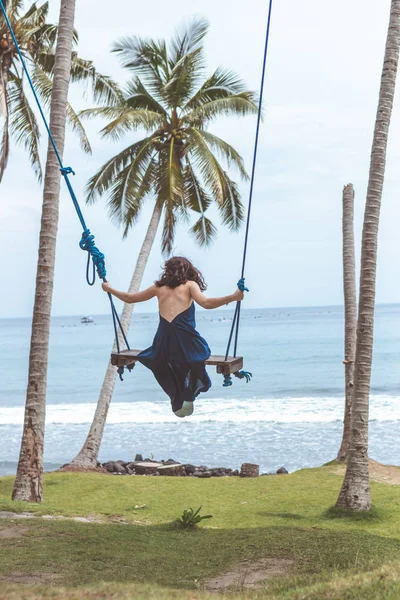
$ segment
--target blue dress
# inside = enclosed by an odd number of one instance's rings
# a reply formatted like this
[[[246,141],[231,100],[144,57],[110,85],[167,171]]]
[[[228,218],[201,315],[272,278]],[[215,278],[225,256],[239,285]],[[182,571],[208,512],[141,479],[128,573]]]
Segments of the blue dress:
[[[173,412],[179,411],[182,407],[184,402],[193,402],[200,393],[209,391],[211,385],[211,381],[205,369],[205,362],[209,357],[211,353],[209,346],[196,330],[195,311],[195,306],[193,302],[190,307],[179,314],[170,322],[160,315],[159,325],[151,347],[141,352],[137,357],[140,362],[152,371],[157,381],[164,391],[170,398]]]

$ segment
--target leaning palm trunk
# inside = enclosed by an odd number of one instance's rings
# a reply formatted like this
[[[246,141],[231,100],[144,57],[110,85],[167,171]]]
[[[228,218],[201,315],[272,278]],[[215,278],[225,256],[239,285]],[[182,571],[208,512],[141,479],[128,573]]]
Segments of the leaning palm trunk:
[[[348,184],[343,191],[343,267],[344,289],[345,327],[345,355],[344,359],[345,369],[345,407],[343,433],[342,442],[338,453],[337,460],[341,462],[345,461],[347,457],[350,443],[352,406],[354,387],[354,365],[356,349],[357,323],[356,273],[355,260],[354,225],[354,193],[353,184]]]
[[[35,296],[30,350],[29,371],[23,434],[17,473],[13,493],[13,499],[40,503],[43,499],[43,455],[48,352],[57,232],[59,213],[60,169],[54,152],[49,142],[45,178]],[[54,79],[51,104],[50,126],[61,155],[64,149],[67,101],[71,63],[75,8],[75,0],[61,3],[60,16],[54,71]]]
[[[393,105],[400,47],[400,0],[392,0],[390,20],[382,75],[379,101],[372,150],[362,241],[361,270],[355,369],[355,384],[352,415],[351,438],[346,473],[337,503],[338,507],[344,507],[357,511],[365,511],[371,507],[368,460],[368,427],[370,383],[372,362],[377,253],[378,230],[386,162],[387,143]]]
[[[117,373],[116,368],[109,364],[107,368],[92,424],[86,440],[81,450],[71,463],[72,465],[87,468],[96,468],[98,456],[108,412],[114,389]],[[158,202],[154,209],[153,213],[136,265],[129,288],[129,293],[134,293],[138,291],[141,284],[144,272],[156,235],[160,221],[162,212],[162,205]],[[121,323],[125,332],[129,331],[134,305],[125,303],[121,317]],[[124,342],[120,333],[119,339],[121,346]],[[114,344],[113,351],[116,349]]]

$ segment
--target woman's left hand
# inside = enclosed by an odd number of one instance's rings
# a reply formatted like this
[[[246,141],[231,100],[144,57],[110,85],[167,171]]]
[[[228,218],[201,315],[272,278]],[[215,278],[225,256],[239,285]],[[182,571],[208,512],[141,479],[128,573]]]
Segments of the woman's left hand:
[[[108,293],[111,293],[111,284],[108,282],[103,282],[102,285],[103,292],[104,291]]]

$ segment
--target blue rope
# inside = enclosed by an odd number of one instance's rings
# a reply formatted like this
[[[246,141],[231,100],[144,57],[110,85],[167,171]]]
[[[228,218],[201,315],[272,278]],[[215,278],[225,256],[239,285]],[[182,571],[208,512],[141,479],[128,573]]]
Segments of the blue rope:
[[[70,167],[65,167],[53,136],[31,77],[14,31],[6,11],[3,0],[0,0],[0,8],[12,38],[30,87],[55,154],[60,167],[60,171],[64,179],[83,230],[82,237],[79,245],[81,249],[88,252],[88,259],[86,271],[86,279],[88,284],[92,286],[95,282],[96,270],[99,278],[106,282],[106,277],[105,256],[95,245],[94,237],[91,233],[87,226],[75,192],[69,178],[70,175],[75,175],[74,170]],[[118,334],[118,325],[123,336],[127,348],[130,349],[125,333],[123,329],[111,294],[108,294],[110,302],[117,348],[120,353],[120,348]],[[90,262],[92,259],[93,267],[92,277],[90,279]]]
[[[238,283],[238,288],[242,291],[249,291],[245,286],[245,270],[247,254],[250,223],[253,195],[258,150],[258,146],[262,112],[262,101],[263,97],[268,53],[273,0],[269,0],[269,7],[265,42],[259,98],[258,112],[256,129],[251,178],[250,184],[248,210],[247,217],[243,253],[241,277]],[[241,302],[238,302],[236,306],[229,337],[225,357],[225,361],[228,358],[234,333],[235,334],[234,345],[234,356],[237,356],[237,351],[239,331],[240,320]],[[227,377],[225,377],[224,386],[231,385]],[[244,371],[240,373],[247,373],[242,377],[249,381],[248,373]]]

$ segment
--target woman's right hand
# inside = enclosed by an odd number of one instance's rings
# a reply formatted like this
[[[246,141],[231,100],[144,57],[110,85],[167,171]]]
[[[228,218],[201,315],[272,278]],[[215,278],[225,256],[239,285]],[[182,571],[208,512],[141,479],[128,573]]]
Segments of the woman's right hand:
[[[108,282],[103,282],[102,285],[103,292],[104,291],[108,293],[111,293],[111,284]]]
[[[237,289],[232,296],[233,301],[239,302],[243,301],[244,297],[244,292],[240,291],[242,290]]]

